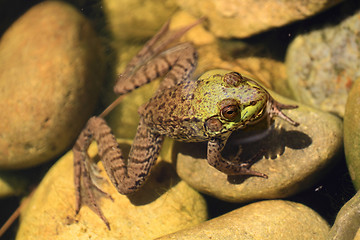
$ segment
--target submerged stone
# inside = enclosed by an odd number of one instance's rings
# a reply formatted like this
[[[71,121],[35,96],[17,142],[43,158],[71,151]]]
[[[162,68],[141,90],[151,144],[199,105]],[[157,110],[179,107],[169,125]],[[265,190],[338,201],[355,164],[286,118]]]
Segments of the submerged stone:
[[[96,105],[101,83],[104,77],[104,58],[102,46],[89,21],[69,4],[55,1],[47,1],[34,6],[16,21],[3,35],[0,42],[0,169],[18,169],[33,166],[50,160],[66,150],[73,142],[93,111]]]
[[[159,238],[160,240],[171,239],[221,239],[225,240],[240,239],[248,240],[259,239],[269,240],[278,239],[300,239],[305,240],[322,239],[326,239],[329,230],[329,226],[324,219],[311,209],[301,204],[287,201],[277,200],[268,200],[250,204],[216,218],[210,220],[191,228],[187,229]]]

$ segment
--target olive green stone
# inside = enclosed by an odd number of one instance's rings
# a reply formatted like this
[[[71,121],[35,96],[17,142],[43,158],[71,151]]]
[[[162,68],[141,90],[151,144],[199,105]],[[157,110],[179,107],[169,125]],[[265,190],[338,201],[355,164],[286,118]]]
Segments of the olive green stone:
[[[28,179],[27,179],[19,173],[14,173],[10,172],[0,171],[0,198],[2,198],[12,196],[16,196],[21,194],[24,193],[26,188],[28,184]]]
[[[339,212],[333,225],[330,231],[328,239],[331,240],[347,240],[360,239],[357,233],[360,227],[360,192],[359,192],[343,206]],[[358,238],[354,238],[356,234]]]
[[[105,0],[101,2],[106,18],[106,20],[111,31],[116,41],[121,41],[125,40],[136,41],[151,37],[154,35],[164,22],[166,22],[178,7],[174,0],[165,0],[160,2],[156,0],[148,0],[144,2],[143,0]]]
[[[344,144],[346,159],[350,175],[354,185],[356,189],[360,189],[360,120],[360,83],[360,78],[355,83],[350,92],[346,105],[344,120]]]

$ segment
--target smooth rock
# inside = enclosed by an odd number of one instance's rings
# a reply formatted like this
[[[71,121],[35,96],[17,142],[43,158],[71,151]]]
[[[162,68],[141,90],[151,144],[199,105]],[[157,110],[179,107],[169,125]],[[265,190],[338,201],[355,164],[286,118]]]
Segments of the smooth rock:
[[[30,167],[49,160],[63,152],[72,144],[94,109],[104,74],[104,58],[102,46],[92,27],[90,22],[71,6],[63,2],[47,1],[34,6],[16,21],[6,32],[2,37],[0,43],[0,153],[0,169],[16,169]]]
[[[202,196],[178,178],[171,165],[160,160],[153,170],[147,183],[137,192],[130,196],[125,196],[118,193],[107,177],[101,163],[97,164],[101,170],[101,174],[109,183],[102,183],[100,187],[113,197],[113,201],[108,198],[98,198],[98,203],[110,224],[111,230],[110,232],[101,219],[86,206],[82,206],[79,214],[75,216],[75,192],[73,176],[73,158],[71,150],[53,166],[41,182],[21,217],[21,221],[16,240],[30,239],[151,239],[196,225],[206,220],[207,216],[206,204]],[[96,144],[91,144],[88,155],[93,158],[97,154]],[[129,149],[128,140],[121,143],[122,149]]]
[[[259,0],[255,1],[251,0],[198,0],[194,1],[184,0],[177,0],[177,2],[182,9],[197,17],[205,16],[208,18],[210,31],[220,38],[244,38],[272,28],[279,27],[295,21],[307,18],[320,12],[340,2],[340,0],[332,0],[288,1],[277,1]]]
[[[357,234],[358,230],[360,227],[360,191],[356,195],[346,203],[340,210],[330,231],[327,239],[332,240],[353,240]]]
[[[356,233],[355,238],[354,236],[353,240],[360,240],[360,227]]]
[[[360,102],[360,77],[355,83],[350,92],[347,101],[345,110],[344,123],[344,145],[346,160],[350,176],[355,187],[358,191],[360,188],[360,127],[360,108],[359,110]]]
[[[116,41],[134,41],[142,40],[145,38],[151,38],[162,25],[165,22],[169,19],[172,14],[176,11],[178,7],[174,1],[175,0],[167,0],[163,1],[149,0],[145,1],[139,0],[124,0],[120,1],[116,0],[104,0],[102,3],[109,27]]]
[[[246,130],[233,133],[227,143],[223,153],[229,159],[236,154],[240,145],[242,146],[242,153],[241,158],[245,161],[258,154],[260,150],[265,151],[251,169],[265,174],[270,178],[266,179],[257,177],[244,178],[234,176],[230,177],[210,166],[206,159],[207,143],[176,143],[173,158],[177,165],[177,174],[190,185],[199,191],[226,201],[243,203],[260,199],[270,199],[288,197],[309,187],[321,178],[335,162],[338,154],[342,148],[343,135],[342,122],[339,118],[331,114],[323,112],[280,96],[273,92],[269,93],[280,103],[300,105],[298,109],[287,110],[283,111],[295,121],[300,122],[299,126],[295,127],[280,119],[276,118],[275,123],[275,128],[268,132],[263,130],[266,124],[261,129],[261,122]]]
[[[359,40],[360,36],[360,11],[358,13],[346,19],[336,26],[330,26],[296,37],[289,47],[286,58],[286,63],[289,80],[289,85],[293,93],[293,97],[299,101],[317,108],[337,114],[342,117],[344,116],[345,106],[348,93],[354,81],[360,77],[360,44]]]
[[[13,196],[17,196],[24,193],[26,188],[28,185],[28,179],[19,173],[14,173],[10,172],[0,171],[0,198],[3,198]]]
[[[287,201],[277,200],[271,200],[254,203],[228,213],[224,215],[208,221],[191,228],[183,230],[157,239],[163,240],[168,239],[220,239],[225,240],[229,239],[256,240],[260,240],[289,239],[293,240],[297,239],[301,240],[326,239],[329,227],[325,220],[321,218],[318,214],[311,209],[301,204]]]

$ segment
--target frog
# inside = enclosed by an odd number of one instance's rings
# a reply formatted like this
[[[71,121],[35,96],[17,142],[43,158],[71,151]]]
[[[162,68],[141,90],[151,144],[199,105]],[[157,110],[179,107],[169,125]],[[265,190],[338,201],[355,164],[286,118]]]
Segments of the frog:
[[[237,157],[231,160],[223,157],[221,153],[230,135],[237,130],[244,129],[266,118],[269,124],[276,116],[295,126],[299,125],[281,110],[297,108],[299,106],[283,104],[275,100],[263,86],[253,79],[232,70],[220,69],[209,70],[194,80],[192,74],[197,65],[198,53],[192,43],[185,42],[169,46],[196,25],[200,24],[204,20],[200,19],[194,23],[171,32],[169,28],[169,21],[152,37],[127,65],[123,73],[119,75],[113,91],[120,96],[99,115],[90,118],[73,146],[74,168],[74,178],[76,193],[76,214],[78,214],[85,199],[89,206],[102,220],[110,231],[110,225],[98,204],[95,195],[96,190],[110,198],[112,197],[100,188],[94,179],[99,174],[96,164],[90,161],[87,150],[93,139],[97,143],[99,156],[110,180],[120,194],[129,195],[140,189],[148,177],[158,157],[165,137],[169,137],[178,141],[189,142],[207,142],[207,161],[213,167],[227,175],[240,175],[267,178],[266,174],[255,171],[251,167],[254,161],[250,160],[243,161]],[[160,77],[163,78],[158,89],[150,100],[138,109],[140,117],[139,124],[127,159],[125,159],[113,133],[106,122],[105,117],[121,100],[124,95]]]

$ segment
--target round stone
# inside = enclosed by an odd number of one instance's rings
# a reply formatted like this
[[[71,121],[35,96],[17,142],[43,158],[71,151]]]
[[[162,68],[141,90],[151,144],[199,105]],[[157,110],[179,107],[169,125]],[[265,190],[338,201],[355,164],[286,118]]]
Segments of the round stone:
[[[327,222],[323,219],[313,210],[301,204],[282,200],[271,200],[254,203],[246,206],[205,222],[194,227],[177,232],[158,239],[164,240],[167,239],[221,239],[225,240],[240,239],[248,240],[259,239],[301,239],[303,240],[322,239],[326,240],[329,229]]]
[[[103,48],[89,21],[73,7],[63,2],[47,1],[34,6],[16,21],[3,35],[0,42],[0,146],[0,169],[16,169],[30,167],[52,159],[71,146],[82,128],[93,111],[96,104],[102,80],[105,73]]]

